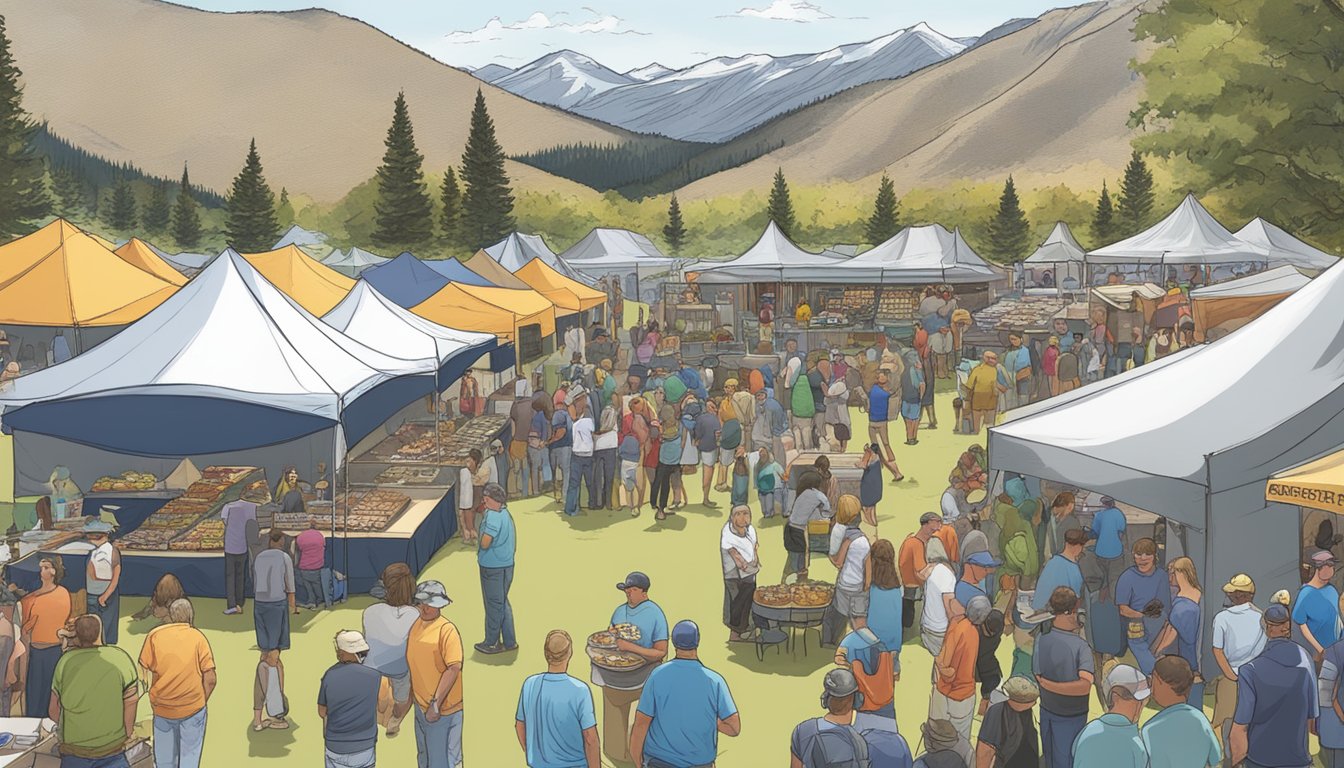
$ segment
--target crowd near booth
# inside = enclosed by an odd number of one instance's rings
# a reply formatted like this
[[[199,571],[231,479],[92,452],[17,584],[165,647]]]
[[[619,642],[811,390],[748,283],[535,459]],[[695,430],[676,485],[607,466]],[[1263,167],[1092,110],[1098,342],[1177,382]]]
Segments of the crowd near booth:
[[[286,245],[268,252],[242,255],[248,262],[273,285],[313,315],[321,316],[337,305],[353,287],[355,281],[324,265],[295,245]]]
[[[1190,292],[1191,305],[1196,341],[1211,341],[1233,331],[1258,317],[1284,299],[1309,283],[1310,279],[1295,267],[1286,265],[1213,285],[1199,288]]]
[[[1311,495],[1311,479],[1331,462],[1291,470],[1341,450],[1344,438],[1344,349],[1334,341],[1344,323],[1344,270],[1333,267],[1242,328],[1213,344],[1197,345],[1078,390],[1010,412],[1010,421],[990,431],[989,466],[1081,490],[1083,525],[1101,494],[1160,519],[1165,528],[1165,563],[1182,554],[1195,560],[1203,584],[1222,585],[1237,573],[1248,573],[1265,595],[1283,587],[1294,593],[1301,581],[1297,567],[1318,543],[1320,526],[1310,527],[1325,495]],[[1210,621],[1222,604],[1206,598],[1203,606],[1205,654],[1211,638]],[[1338,531],[1338,496],[1328,519]],[[1329,547],[1337,551],[1339,538],[1326,536]]]
[[[387,263],[388,259],[357,247],[353,247],[344,251],[335,249],[322,260],[323,264],[350,278],[357,278],[367,269]]]

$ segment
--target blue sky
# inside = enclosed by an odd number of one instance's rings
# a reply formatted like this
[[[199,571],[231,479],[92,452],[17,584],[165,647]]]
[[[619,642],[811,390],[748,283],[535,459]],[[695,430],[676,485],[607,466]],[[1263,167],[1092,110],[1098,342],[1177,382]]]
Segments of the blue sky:
[[[786,54],[822,51],[843,43],[864,41],[923,21],[951,37],[975,36],[1013,17],[1034,17],[1053,7],[1071,4],[1057,0],[620,0],[581,0],[577,2],[534,0],[495,0],[489,3],[468,3],[463,0],[179,0],[185,4],[216,11],[291,10],[318,6],[363,20],[447,63],[475,68],[492,62],[514,67],[552,51],[568,48],[587,54],[620,72],[655,61],[680,68],[711,57],[752,53]]]

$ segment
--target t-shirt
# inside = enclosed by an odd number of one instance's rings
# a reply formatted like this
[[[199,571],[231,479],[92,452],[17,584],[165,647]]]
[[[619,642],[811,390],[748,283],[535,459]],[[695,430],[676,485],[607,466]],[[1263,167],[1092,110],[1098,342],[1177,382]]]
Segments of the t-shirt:
[[[1117,579],[1116,592],[1117,603],[1141,612],[1148,603],[1155,599],[1163,605],[1162,615],[1154,618],[1145,617],[1142,621],[1145,629],[1145,642],[1152,642],[1163,625],[1171,602],[1171,594],[1169,578],[1163,570],[1156,568],[1149,574],[1145,575],[1132,565]]]
[[[619,458],[623,461],[638,462],[640,458],[640,447],[637,438],[632,434],[627,434],[621,441],[618,450]]]
[[[683,442],[685,438],[684,431],[679,428],[675,437],[663,437],[658,448],[658,463],[665,465],[676,465],[680,464],[682,454]]]
[[[526,723],[526,764],[532,768],[586,768],[587,764],[584,748],[583,731],[596,726],[595,710],[590,690],[583,682],[567,674],[541,673],[527,677],[520,691],[515,721]]]
[[[407,661],[410,673],[413,698],[422,710],[427,708],[437,689],[440,679],[449,666],[463,663],[462,641],[456,626],[441,616],[431,621],[417,620],[409,630],[407,642]],[[440,714],[452,714],[463,709],[463,682],[460,671],[444,700],[438,703]]]
[[[320,684],[317,703],[328,710],[323,732],[326,749],[337,754],[347,755],[374,749],[377,737],[378,699],[382,676],[371,668],[355,663],[338,663],[324,673]]]
[[[949,565],[940,562],[933,567],[924,585],[925,589],[921,626],[926,630],[934,632],[946,632],[948,625],[948,617],[943,599],[944,594],[954,593],[956,578]]]
[[[1322,648],[1327,648],[1339,640],[1339,594],[1333,585],[1328,584],[1320,590],[1308,584],[1303,584],[1293,602],[1292,619],[1294,623],[1306,625]]]
[[[1111,506],[1096,512],[1091,526],[1097,541],[1095,548],[1095,553],[1097,557],[1105,559],[1114,559],[1120,557],[1124,550],[1124,537],[1127,527],[1127,522],[1123,512],[1117,508]]]
[[[325,562],[325,537],[321,531],[310,527],[298,534],[294,540],[299,553],[299,561],[298,566],[300,570],[318,570],[322,568]]]
[[[1185,768],[1189,766],[1219,766],[1222,762],[1222,752],[1209,721],[1202,711],[1183,702],[1164,709],[1151,717],[1141,729],[1141,737],[1148,759],[1148,768]]]
[[[246,523],[249,518],[255,519],[257,505],[253,503],[239,500],[226,504],[221,511],[221,516],[225,522],[224,541],[224,550],[226,554],[239,555],[248,553],[248,541],[246,535]]]
[[[859,531],[858,535],[850,536],[850,544],[837,578],[836,586],[849,590],[857,590],[863,587],[865,575],[865,563],[869,555],[871,546],[866,536]]]
[[[470,470],[466,467],[462,467],[459,471],[459,475],[458,484],[456,489],[458,508],[464,510],[468,510],[473,509],[475,505],[474,492],[474,479]]]
[[[926,544],[912,533],[903,540],[898,552],[898,566],[903,586],[909,588],[915,588],[922,585],[917,574],[926,567]]]
[[[970,395],[970,405],[973,410],[992,410],[997,407],[998,397],[998,373],[997,368],[986,364],[981,364],[972,369],[965,385]]]
[[[1198,603],[1188,598],[1178,596],[1174,601],[1170,612],[1169,621],[1177,633],[1176,647],[1178,655],[1187,660],[1197,674],[1200,669],[1200,661],[1199,636],[1202,623],[1200,607]]]
[[[887,589],[872,585],[869,589],[869,607],[867,619],[867,625],[882,643],[898,657],[903,639],[903,589],[899,587]]]
[[[1035,676],[1059,683],[1078,681],[1082,670],[1095,675],[1095,668],[1091,649],[1078,633],[1054,628],[1037,637],[1032,660],[1032,671]],[[1042,708],[1056,715],[1067,717],[1087,714],[1089,695],[1064,696],[1048,691],[1042,686],[1040,692],[1040,703]]]
[[[1314,663],[1302,647],[1288,639],[1271,639],[1261,655],[1243,665],[1239,673],[1237,700],[1233,720],[1234,724],[1248,726],[1248,760],[1261,765],[1305,767],[1313,764],[1308,748],[1307,720],[1317,718],[1321,709],[1315,677]]]
[[[584,415],[572,423],[572,439],[573,455],[583,457],[591,457],[595,449],[594,436],[595,425],[593,420],[589,415]]]
[[[1079,361],[1077,355],[1063,347],[1063,341],[1060,346],[1065,349],[1059,356],[1057,362],[1057,374],[1058,378],[1064,381],[1069,381],[1078,379],[1079,375]]]
[[[623,603],[614,610],[610,622],[612,626],[625,623],[631,624],[640,629],[640,639],[632,641],[644,648],[652,648],[656,642],[669,640],[669,627],[664,613],[660,607],[651,600],[646,600],[632,609],[627,603]]]
[[[868,398],[869,402],[868,414],[870,422],[878,423],[888,421],[889,416],[888,412],[890,393],[879,384],[874,384],[870,389]]]
[[[510,418],[512,422],[512,441],[521,442],[526,440],[534,418],[534,413],[531,407],[530,399],[516,400],[510,411]]]
[[[1344,707],[1344,690],[1336,693],[1336,686],[1339,681],[1341,670],[1344,670],[1344,640],[1325,649],[1321,661],[1318,682],[1318,699],[1320,703],[1320,717],[1317,723],[1317,732],[1322,748],[1337,749],[1344,749],[1344,723],[1334,712],[1333,703],[1338,700]]]
[[[1267,639],[1262,622],[1262,615],[1252,602],[1224,609],[1214,616],[1212,631],[1212,647],[1223,651],[1232,670],[1236,673],[1243,664],[1259,655],[1265,646]]]
[[[778,462],[772,461],[767,464],[758,466],[756,476],[757,489],[762,493],[771,493],[781,488],[783,480],[783,471]]]
[[[550,444],[551,448],[573,447],[573,419],[565,408],[557,408],[550,421],[551,431],[553,435],[563,429],[566,433]]]
[[[726,523],[721,533],[721,555],[723,571],[725,578],[740,578],[741,574],[730,552],[735,550],[747,564],[752,563],[756,555],[756,548],[758,540],[755,528],[748,524],[744,535],[739,536],[734,529],[731,522]]]
[[[979,741],[995,748],[999,761],[994,764],[1005,768],[1039,768],[1038,739],[1031,709],[1020,712],[1011,708],[1006,701],[991,705],[984,716],[979,735]]]
[[[706,452],[711,452],[717,449],[718,445],[717,434],[720,428],[720,422],[716,414],[706,411],[701,413],[695,418],[692,436],[699,451]]]
[[[810,521],[823,519],[830,517],[830,507],[829,502],[825,494],[814,488],[809,488],[797,496],[789,513],[788,524],[797,528],[805,528]]]
[[[1057,555],[1048,561],[1040,574],[1032,601],[1033,610],[1040,611],[1046,609],[1053,591],[1060,587],[1070,587],[1081,599],[1084,594],[1084,582],[1078,564],[1061,555]]]
[[[393,606],[380,602],[365,608],[362,619],[363,633],[370,648],[364,664],[386,675],[397,677],[407,672],[406,654],[407,638],[411,628],[418,619],[418,611],[412,606]]]
[[[152,629],[146,637],[139,658],[139,665],[152,673],[149,696],[154,713],[158,716],[171,719],[180,719],[194,715],[206,706],[203,675],[216,667],[210,645],[202,632],[186,623],[168,623]]]
[[[814,403],[819,404],[823,403],[826,395],[825,379],[819,370],[815,369],[808,372],[807,377],[808,384],[812,392]]]
[[[22,632],[31,636],[32,643],[48,645],[57,643],[61,640],[57,633],[65,624],[70,617],[72,608],[71,596],[64,587],[57,586],[51,591],[43,594],[31,593],[23,597],[20,602],[22,615]]]
[[[734,451],[742,444],[742,427],[740,422],[736,419],[731,419],[721,424],[719,443],[720,449],[727,451]]]
[[[1099,768],[1148,768],[1148,758],[1136,724],[1119,714],[1106,713],[1086,725],[1076,738],[1073,747],[1073,760],[1075,765]]]
[[[975,681],[974,677],[979,640],[979,629],[963,616],[948,626],[938,665],[953,667],[955,671],[952,679],[948,680],[940,674],[936,674],[936,686],[938,691],[954,701],[964,701],[973,696],[975,689]]]
[[[550,430],[550,422],[543,411],[538,411],[534,410],[529,429],[529,437],[535,436],[544,441],[549,438]]]
[[[62,715],[58,723],[58,737],[62,747],[73,747],[86,757],[103,757],[120,751],[127,738],[125,730],[123,701],[126,690],[137,687],[137,674],[131,657],[116,645],[66,650],[57,663],[52,680],[51,691],[59,697]]]
[[[491,537],[490,547],[478,549],[478,566],[484,568],[502,568],[514,566],[516,545],[515,526],[507,507],[502,507],[497,510],[486,510],[481,524],[480,533],[482,537],[487,535]]]
[[[701,766],[713,763],[717,755],[717,722],[738,712],[723,676],[703,666],[698,660],[674,658],[652,670],[639,699],[638,712],[652,718],[644,746],[644,756],[679,766]]]
[[[254,570],[255,599],[259,602],[277,602],[287,600],[288,595],[294,593],[294,572],[292,560],[284,550],[271,548],[261,552],[255,559]]]

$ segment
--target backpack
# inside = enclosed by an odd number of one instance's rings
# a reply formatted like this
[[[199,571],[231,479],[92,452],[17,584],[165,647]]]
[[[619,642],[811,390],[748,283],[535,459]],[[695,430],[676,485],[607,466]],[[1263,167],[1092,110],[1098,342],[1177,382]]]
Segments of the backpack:
[[[879,641],[850,660],[850,667],[856,679],[860,691],[863,695],[864,711],[875,711],[893,702],[895,691],[894,679],[895,665],[894,655]],[[872,675],[867,672],[867,661],[874,661],[875,670]]]
[[[807,753],[800,756],[805,768],[871,768],[868,746],[862,735],[852,726],[838,726],[821,731],[818,718],[807,722],[802,726],[803,732],[801,742]]]
[[[906,766],[911,764],[911,752],[907,743],[901,735],[893,730],[875,729],[866,729],[860,733],[868,749],[871,768],[883,768],[887,766]]]

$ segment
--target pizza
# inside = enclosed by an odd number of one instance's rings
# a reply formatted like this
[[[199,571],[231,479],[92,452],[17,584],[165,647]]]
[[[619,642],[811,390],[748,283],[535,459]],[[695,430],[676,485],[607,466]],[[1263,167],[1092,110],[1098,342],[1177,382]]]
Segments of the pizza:
[[[589,636],[588,641],[589,646],[596,648],[616,649],[617,644],[617,638],[615,634],[609,631],[599,631]]]
[[[633,642],[638,642],[641,638],[641,631],[637,626],[627,623],[622,623],[614,626],[611,631],[617,638]]]
[[[644,659],[634,654],[617,651],[609,651],[597,649],[588,649],[588,655],[592,661],[599,666],[615,669],[630,669],[641,666],[645,663]]]

